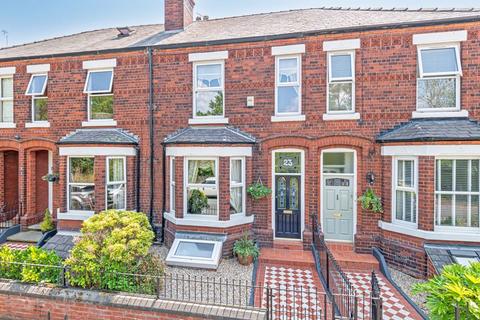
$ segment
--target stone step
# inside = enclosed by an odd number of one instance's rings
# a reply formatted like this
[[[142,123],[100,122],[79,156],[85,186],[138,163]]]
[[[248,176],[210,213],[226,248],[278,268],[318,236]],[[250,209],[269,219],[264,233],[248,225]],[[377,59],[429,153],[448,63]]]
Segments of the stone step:
[[[277,249],[290,250],[304,250],[303,246],[303,242],[300,240],[274,240],[273,244],[273,248]]]
[[[27,227],[28,230],[33,231],[41,231],[40,226],[40,224],[33,224],[35,225],[31,225]]]
[[[36,231],[27,231],[23,232],[20,232],[11,236],[7,238],[7,241],[15,242],[19,242],[36,243],[41,239],[43,235],[42,232]]]
[[[260,263],[281,265],[286,266],[307,267],[311,267],[315,266],[315,262],[312,254],[310,251],[300,250],[290,250],[271,248],[261,248],[259,260]]]

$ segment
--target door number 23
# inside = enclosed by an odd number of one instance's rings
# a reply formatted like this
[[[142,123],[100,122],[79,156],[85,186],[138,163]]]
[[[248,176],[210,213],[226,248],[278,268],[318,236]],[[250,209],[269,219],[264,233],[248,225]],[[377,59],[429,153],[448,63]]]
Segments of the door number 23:
[[[291,167],[295,164],[293,164],[293,159],[284,159],[283,162],[283,166],[287,167]]]

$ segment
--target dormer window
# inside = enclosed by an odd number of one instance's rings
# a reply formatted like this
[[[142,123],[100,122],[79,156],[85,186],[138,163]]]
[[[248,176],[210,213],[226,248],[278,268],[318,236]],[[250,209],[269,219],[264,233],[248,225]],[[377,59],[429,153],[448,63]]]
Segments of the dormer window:
[[[113,120],[113,95],[112,91],[113,83],[113,69],[107,70],[90,70],[88,73],[84,91],[88,96],[88,121],[105,120]]]
[[[32,97],[32,123],[44,122],[48,122],[48,99],[46,95],[46,91],[48,79],[48,74],[32,74],[26,93],[26,95]]]

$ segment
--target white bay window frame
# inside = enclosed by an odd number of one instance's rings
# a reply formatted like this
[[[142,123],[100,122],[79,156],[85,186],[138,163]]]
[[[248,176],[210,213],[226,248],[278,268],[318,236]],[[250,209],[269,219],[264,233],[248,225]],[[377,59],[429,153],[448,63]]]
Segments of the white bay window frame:
[[[175,213],[176,205],[175,205],[176,185],[176,171],[175,173],[176,167],[176,162],[175,157],[170,157],[170,163],[169,161],[170,167],[170,172],[169,177],[170,183],[169,187],[170,187],[170,207],[169,209],[170,213]]]
[[[112,185],[124,184],[124,200],[123,207],[121,208],[116,208],[113,210],[126,210],[127,208],[127,158],[123,156],[109,156],[111,157],[106,157],[106,170],[105,175],[106,173],[105,194],[105,208],[108,209],[108,187]],[[110,178],[110,160],[112,160],[113,159],[121,159],[123,162],[123,180],[115,181],[111,181]]]
[[[95,180],[95,178],[93,183],[81,183],[71,182],[70,179],[71,163],[70,159],[81,158],[93,158],[94,160],[94,177],[95,175],[95,157],[93,156],[82,156],[78,155],[80,156],[68,156],[67,159],[67,181],[66,185],[67,189],[67,209],[68,213],[78,214],[83,215],[88,215],[85,217],[87,218],[95,213],[95,211],[93,210],[71,210],[70,207],[70,187],[71,185],[80,186],[89,186],[93,185],[95,189],[96,189]]]
[[[293,54],[291,55],[277,55],[275,58],[275,117],[282,117],[297,116],[302,115],[302,54]],[[279,112],[279,87],[298,87],[298,110],[295,112]],[[297,81],[291,82],[279,82],[280,68],[280,61],[289,59],[296,59],[297,65]]]
[[[198,61],[193,63],[193,119],[212,120],[225,119],[225,60],[210,60],[208,61]],[[197,116],[197,92],[217,92],[221,91],[223,96],[223,103],[222,108],[223,112],[222,115],[204,116]],[[198,67],[203,66],[208,66],[210,65],[220,65],[221,73],[221,79],[219,87],[210,87],[204,88],[198,87],[198,81],[197,77],[198,73]]]
[[[245,185],[246,173],[245,158],[241,157],[231,157],[230,160],[229,174],[230,178],[230,195],[231,193],[233,188],[242,188],[242,212],[231,214],[231,216],[234,215],[245,215],[246,213],[246,189]],[[240,183],[232,181],[232,162],[235,161],[241,161],[241,179],[242,181]]]
[[[391,206],[392,222],[412,228],[418,228],[418,157],[412,157],[406,156],[404,157],[394,157],[392,165],[392,199]],[[403,208],[403,215],[402,219],[397,219],[397,191],[410,192],[414,194],[415,200],[415,221],[406,221],[405,200],[402,204]],[[412,179],[413,186],[410,187],[406,186],[399,186],[399,178],[398,173],[399,165],[400,161],[413,161],[413,181]],[[405,168],[403,168],[403,180],[405,180]],[[411,205],[412,209],[414,207]]]
[[[348,50],[346,51],[332,51],[327,53],[328,64],[327,71],[328,80],[327,85],[327,107],[326,105],[327,114],[350,114],[355,113],[355,50]],[[352,87],[351,110],[330,110],[330,84],[341,84],[343,83],[351,83]],[[345,55],[350,55],[351,77],[339,77],[335,78],[332,74],[332,57],[337,56],[341,56]]]
[[[461,62],[460,45],[459,43],[444,43],[440,44],[417,45],[418,76],[416,90],[417,99],[416,100],[416,112],[439,112],[460,111],[461,107],[461,78],[463,74]],[[419,85],[420,81],[429,80],[434,80],[436,79],[440,80],[443,79],[455,79],[455,107],[449,108],[421,108],[419,102]],[[458,70],[450,72],[425,72],[423,64],[422,53],[424,51],[439,49],[448,49],[452,47],[455,51],[455,57]]]

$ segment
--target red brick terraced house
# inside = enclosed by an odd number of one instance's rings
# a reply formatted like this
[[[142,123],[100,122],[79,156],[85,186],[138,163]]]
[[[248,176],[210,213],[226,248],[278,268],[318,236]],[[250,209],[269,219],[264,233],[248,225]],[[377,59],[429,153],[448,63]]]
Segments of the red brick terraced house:
[[[169,263],[214,268],[220,256],[230,256],[233,242],[247,232],[253,233],[261,246],[272,246],[274,239],[290,239],[308,246],[312,238],[311,215],[317,215],[325,240],[353,243],[356,252],[370,252],[373,246],[381,249],[389,262],[418,277],[426,277],[428,264],[436,269],[438,261],[426,254],[444,250],[452,260],[471,259],[454,253],[456,248],[480,246],[480,71],[480,10],[339,9],[331,8],[299,10],[216,19],[193,19],[194,0],[166,0],[166,24],[97,30],[0,50],[0,164],[0,201],[10,206],[20,206],[23,227],[41,221],[44,209],[49,208],[58,224],[59,235],[72,235],[86,218],[104,209],[140,210],[147,213],[166,245],[174,248],[169,255]],[[383,214],[363,210],[358,198],[370,187],[383,200]],[[245,190],[255,182],[271,188],[273,195],[254,201]],[[49,183],[41,178],[49,173],[59,180]],[[196,259],[208,251],[212,259]]]

